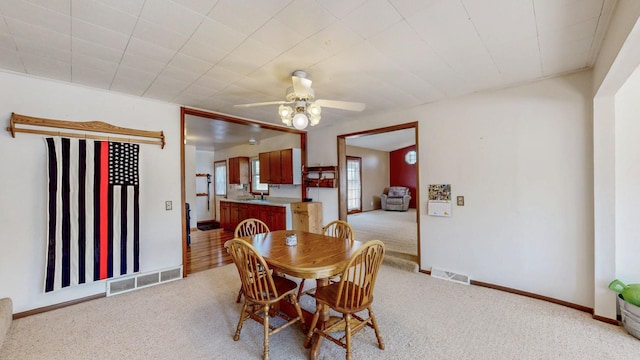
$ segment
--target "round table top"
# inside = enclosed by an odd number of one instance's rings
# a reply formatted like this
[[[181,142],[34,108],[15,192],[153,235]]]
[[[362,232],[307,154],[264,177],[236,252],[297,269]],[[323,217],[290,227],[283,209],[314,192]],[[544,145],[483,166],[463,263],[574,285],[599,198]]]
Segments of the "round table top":
[[[356,241],[352,244],[350,240],[301,231],[289,230],[280,230],[262,234],[242,238],[254,246],[270,266],[284,273],[298,278],[315,279],[328,278],[342,273],[354,251],[361,246],[362,242]],[[294,233],[297,238],[297,244],[293,246],[286,245],[286,236]]]

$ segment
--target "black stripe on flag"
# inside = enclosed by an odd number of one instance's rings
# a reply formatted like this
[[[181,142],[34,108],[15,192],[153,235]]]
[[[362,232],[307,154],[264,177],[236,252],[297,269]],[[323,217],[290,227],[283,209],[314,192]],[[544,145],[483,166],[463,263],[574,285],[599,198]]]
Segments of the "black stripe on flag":
[[[82,284],[86,282],[86,200],[85,194],[86,188],[86,140],[83,139],[79,140],[78,169],[78,240],[79,257],[78,260],[79,265],[78,272],[79,277],[78,282]]]
[[[57,204],[56,200],[57,184],[57,160],[54,141],[54,138],[47,138],[48,153],[49,201],[48,242],[46,271],[45,290],[46,292],[53,291],[54,287],[55,273],[55,269],[56,219],[56,210]]]
[[[71,261],[70,257],[71,237],[71,231],[70,216],[71,212],[70,207],[70,163],[70,139],[66,138],[63,138],[61,143],[62,149],[62,177],[61,181],[62,215],[62,258],[61,271],[62,269],[61,283],[62,287],[70,286],[70,265]]]
[[[139,202],[139,185],[134,186],[134,256],[134,272],[139,272],[139,255],[140,251],[139,242],[139,227],[140,223]]]
[[[127,213],[128,208],[127,204],[128,198],[128,193],[126,187],[123,187],[121,194],[121,202],[122,206],[121,215],[121,220],[120,247],[120,274],[127,274],[127,228],[128,224]]]

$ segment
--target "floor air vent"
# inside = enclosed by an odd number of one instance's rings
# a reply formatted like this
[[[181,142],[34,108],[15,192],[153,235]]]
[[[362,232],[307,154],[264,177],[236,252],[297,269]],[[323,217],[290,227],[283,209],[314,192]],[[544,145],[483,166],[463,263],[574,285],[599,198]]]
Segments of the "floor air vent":
[[[127,277],[114,279],[107,282],[107,296],[109,296],[131,291],[171,281],[181,279],[182,277],[182,266],[176,268],[172,268],[146,273],[142,273]]]
[[[439,268],[433,267],[431,271],[431,276],[437,278],[455,282],[463,284],[468,285],[470,284],[470,280],[468,275],[460,274],[453,272],[447,271]]]

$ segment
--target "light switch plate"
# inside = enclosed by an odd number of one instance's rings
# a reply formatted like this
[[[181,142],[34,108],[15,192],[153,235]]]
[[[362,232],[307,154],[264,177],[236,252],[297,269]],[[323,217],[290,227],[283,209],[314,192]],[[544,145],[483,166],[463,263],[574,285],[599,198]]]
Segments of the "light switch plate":
[[[457,206],[464,206],[464,196],[457,196]]]
[[[172,210],[172,201],[165,201],[165,208],[167,211]]]

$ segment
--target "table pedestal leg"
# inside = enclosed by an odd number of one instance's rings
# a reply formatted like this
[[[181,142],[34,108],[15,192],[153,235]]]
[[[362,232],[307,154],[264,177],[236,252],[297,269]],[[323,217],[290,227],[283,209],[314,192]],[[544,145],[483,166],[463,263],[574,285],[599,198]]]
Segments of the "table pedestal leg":
[[[312,346],[310,350],[310,359],[313,360],[319,359],[320,351],[320,346],[322,342],[323,337],[314,333]],[[321,305],[321,310],[317,325],[315,326],[320,330],[324,330],[327,322],[330,318],[329,307],[325,305]],[[322,279],[317,279],[317,288],[319,288],[328,285],[329,281],[327,278]]]

